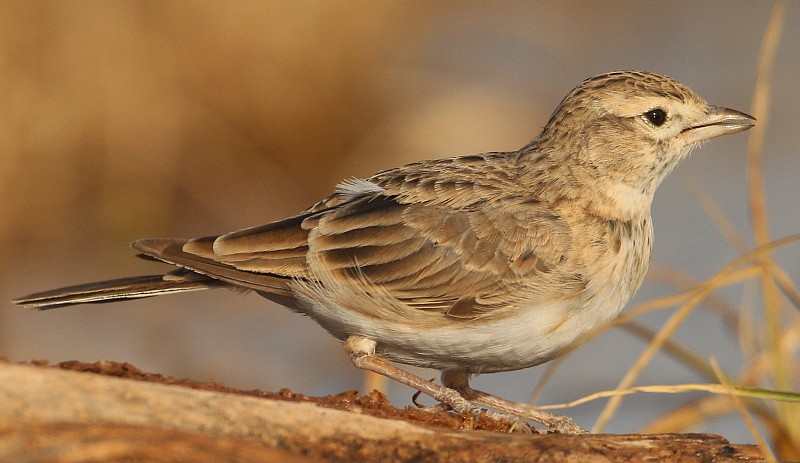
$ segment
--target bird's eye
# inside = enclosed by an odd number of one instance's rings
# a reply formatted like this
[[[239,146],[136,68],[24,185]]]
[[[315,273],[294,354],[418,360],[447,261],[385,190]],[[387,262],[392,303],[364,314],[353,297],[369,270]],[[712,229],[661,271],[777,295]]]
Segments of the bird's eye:
[[[654,108],[644,113],[645,118],[656,127],[663,125],[666,120],[667,116],[666,112],[660,108]]]

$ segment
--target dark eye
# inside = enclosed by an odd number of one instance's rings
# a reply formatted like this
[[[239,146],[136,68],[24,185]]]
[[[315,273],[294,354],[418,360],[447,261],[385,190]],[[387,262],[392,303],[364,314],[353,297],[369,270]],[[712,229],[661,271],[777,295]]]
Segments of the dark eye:
[[[667,115],[665,111],[659,108],[648,110],[644,115],[648,121],[657,127],[663,125],[666,120]]]

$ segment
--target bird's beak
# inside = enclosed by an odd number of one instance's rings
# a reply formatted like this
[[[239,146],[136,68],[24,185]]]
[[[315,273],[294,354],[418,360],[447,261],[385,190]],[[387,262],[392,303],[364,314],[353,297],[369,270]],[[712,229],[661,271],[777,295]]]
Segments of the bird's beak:
[[[754,126],[756,120],[754,117],[739,111],[723,107],[709,106],[707,116],[696,125],[684,130],[683,135],[688,144],[694,144],[719,136],[731,134],[747,130]]]

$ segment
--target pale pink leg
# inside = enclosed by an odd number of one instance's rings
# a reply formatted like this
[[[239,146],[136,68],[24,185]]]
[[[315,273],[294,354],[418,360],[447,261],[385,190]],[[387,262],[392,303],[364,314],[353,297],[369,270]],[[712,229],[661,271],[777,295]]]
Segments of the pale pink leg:
[[[442,375],[442,383],[449,388],[459,392],[462,397],[471,402],[502,411],[509,414],[541,423],[556,431],[566,434],[581,434],[589,432],[582,428],[569,417],[540,410],[528,404],[510,401],[501,398],[469,387],[469,374],[461,371],[444,371]]]
[[[358,368],[374,372],[396,381],[428,395],[459,413],[467,413],[475,415],[483,413],[491,417],[514,423],[520,418],[528,419],[542,423],[561,433],[577,434],[586,432],[569,418],[538,410],[526,404],[511,402],[489,394],[469,388],[468,383],[469,374],[459,372],[444,372],[442,376],[444,387],[398,368],[382,358],[375,355],[375,342],[369,339],[357,336],[352,336],[346,340],[345,345],[353,363]],[[481,409],[476,403],[505,412],[499,413]]]

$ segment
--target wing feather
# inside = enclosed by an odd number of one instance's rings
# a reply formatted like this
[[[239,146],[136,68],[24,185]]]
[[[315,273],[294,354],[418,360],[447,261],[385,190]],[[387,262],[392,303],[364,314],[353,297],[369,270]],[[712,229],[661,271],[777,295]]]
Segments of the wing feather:
[[[339,288],[376,288],[413,308],[440,312],[457,318],[470,318],[513,308],[509,297],[550,299],[572,296],[582,276],[565,273],[559,264],[570,258],[571,238],[568,225],[548,207],[531,198],[519,198],[504,192],[503,183],[510,177],[491,172],[492,184],[483,186],[475,168],[483,161],[477,156],[462,176],[453,171],[442,177],[436,170],[450,164],[413,165],[356,182],[301,214],[284,220],[219,236],[179,242],[142,241],[134,246],[144,253],[222,280],[283,297],[290,295],[292,280],[318,286],[324,281]]]

